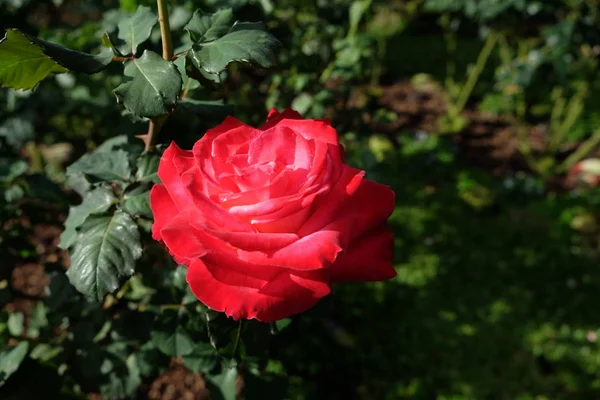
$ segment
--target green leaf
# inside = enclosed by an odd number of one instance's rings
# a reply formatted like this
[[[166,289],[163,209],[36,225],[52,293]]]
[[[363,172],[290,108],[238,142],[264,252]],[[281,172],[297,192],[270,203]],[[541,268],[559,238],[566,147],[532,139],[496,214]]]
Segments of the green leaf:
[[[275,47],[279,45],[279,41],[268,32],[264,30],[264,25],[260,23],[236,23],[227,34],[213,41],[204,43],[196,43],[192,48],[188,54],[195,67],[202,69],[209,73],[214,74],[219,73],[225,69],[230,62],[246,62],[260,67],[267,68],[274,65],[275,59],[273,51]]]
[[[33,348],[31,352],[30,357],[35,360],[39,360],[43,362],[47,362],[49,361],[58,355],[63,352],[63,348],[60,346],[54,346],[49,344],[43,343],[39,343]]]
[[[219,38],[230,31],[233,20],[233,14],[231,9],[222,9],[212,14],[204,14],[201,10],[197,10],[193,15],[191,19],[184,28],[189,33],[190,37],[193,42],[202,42],[211,41]]]
[[[25,194],[25,192],[21,186],[15,184],[6,189],[4,193],[4,199],[6,202],[11,203],[15,202],[23,198]]]
[[[173,62],[177,67],[182,78],[182,84],[183,90],[190,91],[200,87],[200,83],[192,77],[187,74],[186,68],[186,64],[187,56],[183,57],[183,56],[178,58]],[[183,51],[188,50],[186,47]]]
[[[66,184],[81,196],[84,196],[87,191],[91,189],[91,183],[88,181],[83,173],[71,173],[67,175],[67,179]]]
[[[47,314],[47,307],[41,302],[37,302],[35,306],[32,311],[27,328],[27,336],[31,338],[37,338],[40,334],[40,330],[48,325]]]
[[[9,87],[15,89],[31,89],[44,79],[51,73],[63,73],[68,70],[46,55],[41,47],[33,43],[23,34],[16,30],[8,30],[5,36],[0,42],[0,87]]]
[[[41,40],[32,36],[26,35],[31,41],[41,47],[46,55],[64,67],[72,71],[89,74],[93,74],[99,72],[107,67],[113,59],[113,52],[108,49],[104,49],[99,55],[94,55],[73,50],[56,44]]]
[[[281,332],[291,324],[292,320],[291,318],[284,318],[286,319],[279,320],[274,322],[277,332]]]
[[[158,20],[157,16],[153,13],[149,7],[145,6],[139,6],[135,14],[132,16],[119,22],[118,27],[118,38],[124,41],[125,45],[120,47],[120,51],[126,55],[136,55],[136,53],[138,46],[150,38],[153,27],[157,24]]]
[[[18,149],[24,145],[28,141],[33,140],[35,133],[31,115],[24,115],[8,118],[0,127],[0,137],[4,137],[8,145],[16,149]]]
[[[4,37],[0,42],[0,86],[18,89],[31,89],[51,73],[63,73],[69,70],[91,74],[101,71],[112,61],[112,52],[108,49],[97,56],[72,50],[49,42],[44,41],[14,29],[9,29]]]
[[[223,400],[235,400],[237,396],[237,387],[236,382],[238,373],[236,367],[225,369],[218,375],[214,376],[209,376],[208,378],[212,384],[216,386],[219,390]],[[213,391],[211,389],[211,394]]]
[[[242,321],[236,321],[222,313],[209,309],[205,314],[210,342],[213,347],[223,356],[229,358],[233,358],[237,352],[240,341],[242,326]]]
[[[349,20],[350,24],[348,37],[355,36],[358,30],[359,25],[362,18],[371,5],[372,0],[359,0],[352,3],[349,9]]]
[[[16,372],[20,365],[26,357],[29,346],[29,342],[24,342],[19,342],[19,344],[10,350],[5,351],[0,354],[0,383],[4,383],[9,376]]]
[[[219,364],[220,358],[219,354],[215,350],[209,343],[199,342],[196,345],[192,353],[183,357],[184,365],[193,372],[202,373],[208,373],[214,369]]]
[[[21,160],[6,158],[0,158],[0,183],[6,183],[10,182],[16,178],[26,173],[28,169],[28,165],[26,161]]]
[[[137,161],[136,180],[142,182],[147,182],[160,183],[160,180],[157,175],[158,167],[161,158],[159,154],[144,153],[139,157]]]
[[[160,351],[169,356],[185,356],[191,354],[195,346],[194,342],[184,328],[178,326],[174,333],[162,331],[158,331],[152,332],[152,341]]]
[[[123,150],[110,151],[112,152],[102,151],[96,151],[90,154],[86,154],[67,168],[67,174],[73,174],[82,173],[101,180],[110,182],[115,181],[128,181],[131,177],[132,172],[129,163],[128,154]]]
[[[116,362],[108,377],[108,383],[101,386],[101,392],[106,398],[115,399],[131,398],[135,393],[141,382],[140,370],[138,364],[137,358],[133,353],[127,357],[124,366],[122,362]]]
[[[225,73],[221,73],[213,74],[209,73],[200,67],[198,67],[194,60],[194,53],[192,48],[187,54],[185,58],[185,75],[191,79],[187,82],[190,89],[194,87],[194,82],[198,82],[198,86],[202,85],[209,88],[212,88],[219,84],[223,81],[222,76]]]
[[[59,248],[66,249],[75,244],[77,237],[77,230],[84,222],[89,215],[104,212],[115,202],[116,198],[112,189],[106,185],[101,185],[83,196],[82,203],[77,206],[70,207],[68,216],[65,222],[65,230],[61,233]]]
[[[71,255],[71,265],[67,273],[70,282],[81,292],[100,301],[105,295],[118,289],[120,283],[134,273],[135,261],[140,258],[142,251],[138,229],[132,218],[122,211],[117,210],[113,215],[92,215],[87,218],[80,229],[77,242]]]
[[[136,353],[137,363],[140,370],[140,374],[145,377],[156,376],[160,367],[164,363],[164,359],[167,357],[157,349],[151,341],[149,341],[144,343],[141,347]]]
[[[151,183],[136,183],[127,187],[120,205],[121,209],[133,216],[141,216],[151,219],[153,215],[150,205],[150,201],[149,194],[150,196]]]
[[[24,330],[24,315],[20,311],[16,313],[11,313],[8,318],[7,325],[9,333],[13,336],[21,336]]]
[[[136,116],[150,118],[169,113],[176,104],[182,85],[182,77],[174,64],[163,59],[156,53],[149,51],[145,51],[141,58],[132,60],[126,63],[124,74],[129,79],[114,90],[118,100],[126,108]]]

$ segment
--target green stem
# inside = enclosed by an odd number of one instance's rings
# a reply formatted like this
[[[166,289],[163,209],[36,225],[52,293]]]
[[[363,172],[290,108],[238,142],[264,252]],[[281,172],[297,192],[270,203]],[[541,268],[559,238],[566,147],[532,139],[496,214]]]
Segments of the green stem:
[[[239,344],[240,336],[241,336],[242,324],[243,320],[241,319],[240,319],[236,335],[234,346],[231,353],[232,357],[234,357]]]
[[[31,165],[30,165],[33,172],[37,172],[39,173],[43,172],[44,168],[44,163],[43,158],[41,152],[38,147],[34,141],[30,141],[26,143],[26,149],[30,157]]]
[[[576,94],[571,97],[565,111],[566,115],[562,118],[562,122],[556,126],[552,126],[551,132],[550,149],[555,151],[560,147],[563,142],[565,137],[579,118],[583,111],[584,105],[584,100],[586,93],[586,88],[578,90]],[[563,101],[563,107],[564,105],[564,99]]]
[[[455,108],[458,113],[462,112],[480,76],[483,71],[488,60],[496,44],[498,37],[497,33],[489,32],[486,42],[479,55],[475,65],[469,73],[467,81],[463,87],[455,104]]]
[[[600,129],[599,129],[593,133],[591,137],[586,140],[581,146],[564,161],[558,168],[559,172],[565,172],[572,168],[576,164],[582,159],[596,147],[600,144]]]
[[[162,44],[162,52],[163,58],[167,61],[171,61],[173,58],[173,46],[168,13],[167,0],[157,0],[158,13],[159,17],[158,18],[160,29]],[[147,134],[139,136],[144,142],[146,152],[151,151],[153,148],[154,142],[164,123],[168,117],[168,115],[164,115],[151,119]]]
[[[167,4],[167,0],[157,0],[158,12],[159,17],[158,19],[160,27],[161,36],[162,42],[163,58],[168,61],[171,61],[173,57],[173,47],[169,19]]]

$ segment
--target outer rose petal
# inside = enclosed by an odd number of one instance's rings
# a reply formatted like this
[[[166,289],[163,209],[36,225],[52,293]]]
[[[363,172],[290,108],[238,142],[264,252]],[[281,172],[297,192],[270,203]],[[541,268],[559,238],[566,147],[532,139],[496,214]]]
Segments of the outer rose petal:
[[[350,242],[384,223],[393,212],[395,205],[395,196],[389,187],[366,179],[364,179],[357,190],[354,195],[347,199],[343,206],[337,213],[336,220],[321,229],[338,231],[341,233],[340,240],[342,247],[348,246]]]
[[[208,252],[207,245],[215,243],[207,243],[205,236],[202,232],[192,227],[189,222],[191,213],[185,212],[180,214],[169,222],[161,229],[160,234],[167,247],[177,263],[187,265],[189,265],[193,259],[204,256]]]
[[[280,122],[284,119],[303,119],[302,115],[295,111],[290,108],[285,109],[281,114],[275,108],[271,108],[268,114],[266,123],[258,128],[262,130],[266,130],[274,126]]]
[[[260,321],[271,322],[305,311],[315,305],[317,301],[331,291],[324,275],[317,273],[310,275],[293,275],[285,271],[269,283],[262,286],[265,290],[255,288],[260,281],[251,279],[244,282],[249,286],[235,286],[227,283],[228,276],[234,282],[239,284],[243,278],[228,270],[217,266],[207,266],[199,258],[192,262],[187,274],[187,281],[192,291],[201,302],[212,308],[236,319],[250,319],[255,318]]]
[[[392,265],[393,234],[387,227],[381,227],[376,230],[367,234],[364,238],[360,238],[348,246],[348,250],[340,254],[333,265],[329,269],[332,282],[367,281],[374,281],[387,280],[397,275]]]
[[[192,151],[187,151],[180,149],[173,141],[170,146],[166,149],[161,158],[158,169],[158,175],[160,178],[177,208],[181,210],[193,203],[181,179],[181,175],[184,171],[182,170],[187,166],[191,168],[193,164],[193,158],[191,163],[186,163]]]
[[[150,204],[154,217],[154,223],[152,226],[152,236],[154,240],[163,240],[160,232],[164,225],[177,216],[178,210],[175,204],[169,194],[165,186],[161,184],[157,184],[152,187],[150,194]]]
[[[256,131],[256,128],[247,125],[235,118],[228,115],[223,122],[217,126],[211,129],[207,130],[204,136],[195,144],[194,148],[204,145],[208,143],[212,143],[216,139],[227,133],[251,132]],[[212,149],[212,146],[208,146],[209,149]],[[198,155],[195,150],[194,154]],[[231,135],[232,138],[236,135]]]

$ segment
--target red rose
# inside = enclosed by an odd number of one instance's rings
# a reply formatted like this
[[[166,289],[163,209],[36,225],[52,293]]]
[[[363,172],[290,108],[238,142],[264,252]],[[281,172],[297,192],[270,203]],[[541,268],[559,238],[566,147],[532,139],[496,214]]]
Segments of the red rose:
[[[299,114],[289,109],[281,113],[271,109],[266,123],[257,130],[229,116],[219,127],[209,130],[188,152],[171,143],[161,158],[158,174],[163,183],[153,186],[150,200],[155,219],[152,232],[154,239],[163,241],[177,263],[188,266],[187,280],[192,291],[201,302],[236,319],[278,320],[309,309],[330,292],[330,285],[335,282],[384,280],[395,276],[392,261],[393,238],[385,222],[394,209],[394,193],[387,187],[364,178],[364,172],[345,165],[336,131],[325,120],[303,120]]]

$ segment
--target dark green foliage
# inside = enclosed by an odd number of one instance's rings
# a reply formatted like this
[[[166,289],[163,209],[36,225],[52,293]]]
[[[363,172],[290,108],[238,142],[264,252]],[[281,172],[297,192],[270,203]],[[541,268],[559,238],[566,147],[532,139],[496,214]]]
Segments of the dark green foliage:
[[[121,104],[136,116],[151,118],[169,113],[175,106],[182,86],[182,78],[175,65],[171,62],[166,61],[156,53],[146,50],[141,57],[127,62],[125,66],[125,72],[126,81],[113,91]]]
[[[120,211],[116,211],[111,215],[89,215],[79,228],[77,238],[71,254],[71,265],[67,273],[71,282],[79,291],[100,301],[109,293],[116,291],[124,279],[133,275],[135,263],[140,257],[142,252],[138,230],[134,220],[126,214]]]

